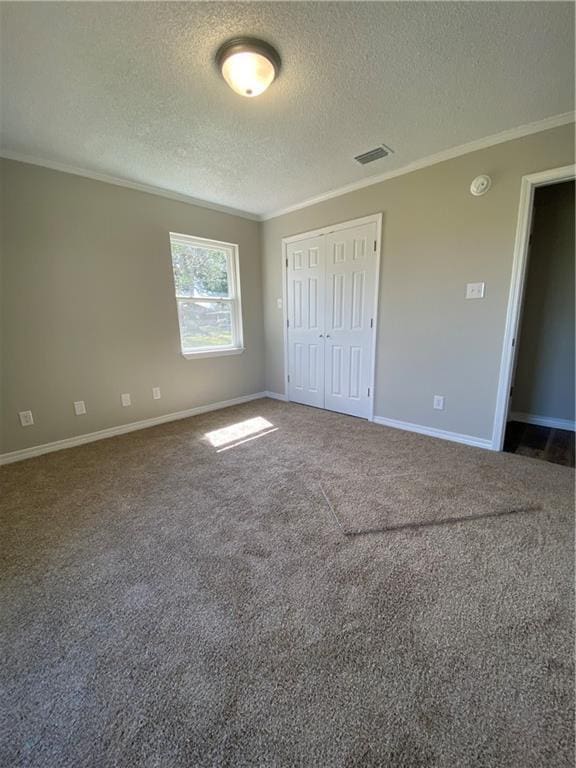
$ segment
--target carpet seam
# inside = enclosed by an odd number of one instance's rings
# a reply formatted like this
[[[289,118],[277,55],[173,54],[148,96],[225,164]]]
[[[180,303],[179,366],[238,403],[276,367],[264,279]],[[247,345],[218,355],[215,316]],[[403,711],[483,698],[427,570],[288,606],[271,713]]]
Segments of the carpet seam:
[[[523,514],[531,512],[542,511],[542,506],[539,504],[530,505],[514,509],[500,510],[484,513],[480,515],[473,515],[451,518],[442,518],[434,521],[424,522],[406,523],[378,528],[372,528],[352,530],[345,528],[340,521],[330,500],[320,481],[319,483],[320,489],[337,524],[342,532],[344,536],[356,536],[377,533],[383,533],[445,525],[470,522],[480,520],[501,517],[514,514]]]

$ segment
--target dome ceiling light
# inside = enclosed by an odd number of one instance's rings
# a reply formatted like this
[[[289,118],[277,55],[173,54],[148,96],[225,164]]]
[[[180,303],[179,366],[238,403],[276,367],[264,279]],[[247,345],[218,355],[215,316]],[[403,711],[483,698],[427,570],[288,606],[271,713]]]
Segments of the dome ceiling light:
[[[224,43],[219,49],[216,55],[216,63],[224,79],[233,90],[240,95],[247,97],[255,97],[264,92],[278,76],[281,65],[281,60],[279,54],[269,43],[253,38],[235,38]]]

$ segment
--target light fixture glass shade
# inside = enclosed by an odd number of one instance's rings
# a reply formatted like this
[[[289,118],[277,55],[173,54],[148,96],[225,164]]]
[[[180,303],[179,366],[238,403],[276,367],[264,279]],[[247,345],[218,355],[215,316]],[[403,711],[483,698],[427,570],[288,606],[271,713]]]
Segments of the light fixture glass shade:
[[[259,53],[251,52],[241,52],[233,54],[226,59],[222,67],[222,75],[230,87],[237,93],[243,96],[250,97],[258,96],[268,88],[275,78],[275,69],[271,61]]]
[[[259,95],[267,89],[277,76],[280,68],[280,60],[276,50],[262,41],[249,38],[232,40],[222,46],[217,55],[217,62],[223,77],[230,87],[238,94],[247,97],[254,97]]]

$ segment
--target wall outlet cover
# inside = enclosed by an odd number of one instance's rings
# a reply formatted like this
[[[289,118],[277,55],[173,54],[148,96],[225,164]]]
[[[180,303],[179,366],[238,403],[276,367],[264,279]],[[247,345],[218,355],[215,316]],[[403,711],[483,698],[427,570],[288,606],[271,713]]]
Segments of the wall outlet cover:
[[[160,387],[153,387],[152,390],[153,399],[157,400],[162,398],[161,397],[161,392]]]
[[[468,283],[466,286],[466,299],[480,299],[484,298],[485,294],[485,282],[479,282],[477,283]]]
[[[121,393],[121,398],[122,406],[126,407],[131,406],[131,397],[130,393],[123,393],[122,395]]]
[[[437,410],[444,410],[445,404],[445,400],[444,396],[436,395],[434,395],[433,400],[433,408]]]
[[[82,401],[75,401],[73,405],[74,405],[74,410],[76,415],[85,415],[86,413],[86,409],[85,402],[81,400]]]

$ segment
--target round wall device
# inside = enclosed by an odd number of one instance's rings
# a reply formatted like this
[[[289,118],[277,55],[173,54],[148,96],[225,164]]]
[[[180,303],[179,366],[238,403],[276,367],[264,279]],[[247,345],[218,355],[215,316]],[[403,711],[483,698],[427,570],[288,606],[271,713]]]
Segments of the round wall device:
[[[478,175],[472,182],[470,187],[470,191],[472,195],[476,196],[480,196],[486,193],[490,189],[492,182],[491,178],[487,175]]]

